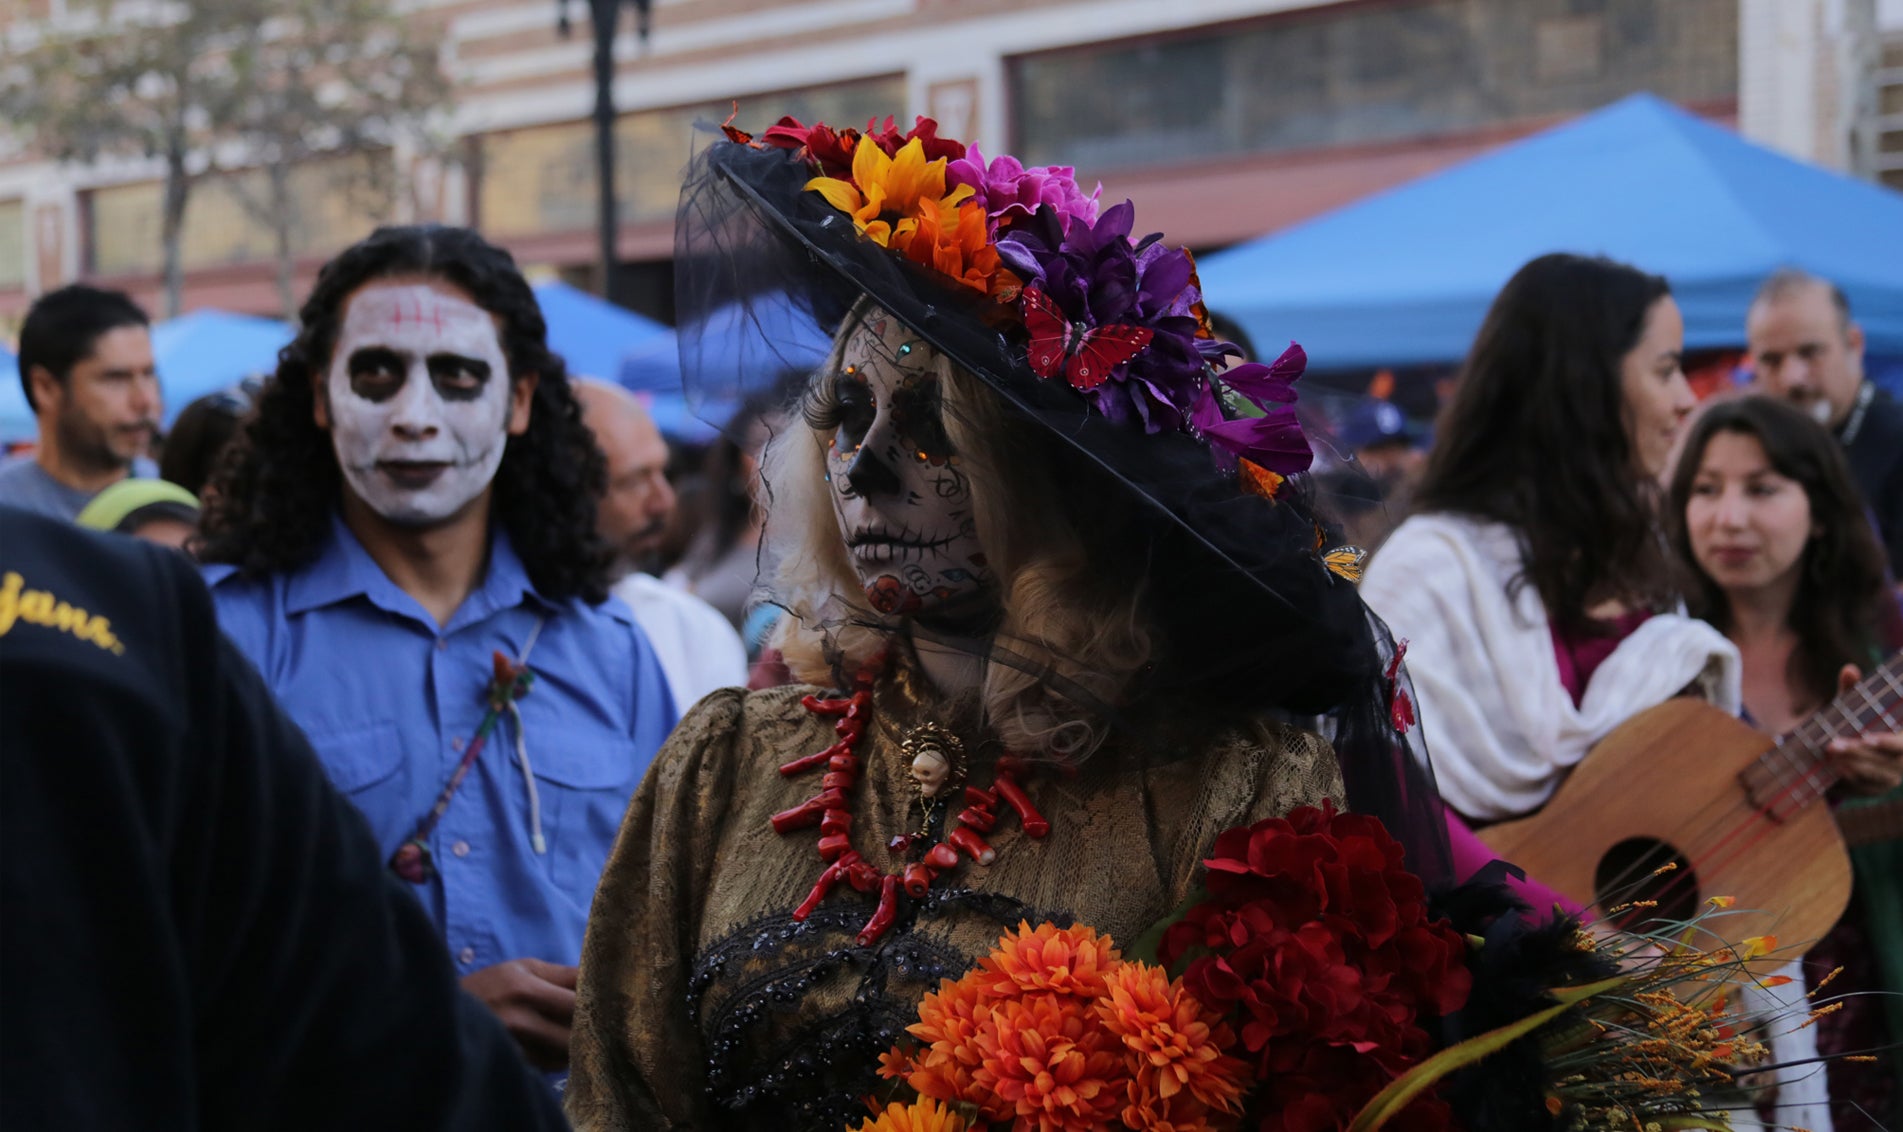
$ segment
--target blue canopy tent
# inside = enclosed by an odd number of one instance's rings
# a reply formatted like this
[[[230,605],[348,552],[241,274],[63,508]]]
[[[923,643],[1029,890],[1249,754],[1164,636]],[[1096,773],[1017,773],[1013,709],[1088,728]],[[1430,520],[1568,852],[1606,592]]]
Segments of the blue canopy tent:
[[[20,382],[16,355],[4,347],[0,347],[0,454],[4,453],[6,446],[34,439],[37,435],[35,419],[27,405]]]
[[[249,376],[272,374],[276,369],[278,352],[291,341],[294,332],[288,324],[276,320],[203,308],[158,324],[152,330],[153,351],[164,399],[164,422],[167,427],[185,406],[201,396],[234,386]]]
[[[714,309],[700,324],[686,328],[689,348],[699,352],[698,363],[730,390],[767,390],[787,372],[807,370],[823,361],[831,346],[830,337],[808,317],[786,301],[758,300],[746,306],[731,304]],[[712,439],[739,406],[729,399],[689,403],[683,385],[680,332],[670,331],[624,354],[617,374],[621,384],[646,400],[661,430],[676,439],[700,444]],[[759,328],[741,324],[750,317]]]
[[[1875,355],[1903,355],[1903,196],[1772,153],[1651,95],[1640,94],[1502,149],[1198,261],[1208,305],[1241,325],[1262,353],[1272,355],[1290,338],[1302,343],[1317,371],[1456,362],[1464,356],[1495,293],[1521,264],[1553,250],[1605,254],[1668,277],[1684,314],[1689,349],[1742,345],[1745,310],[1759,282],[1777,266],[1796,265],[1841,285]]]
[[[612,380],[617,372],[621,357],[630,349],[669,332],[666,326],[560,281],[547,281],[533,288],[548,328],[550,348],[562,356],[570,375]]]

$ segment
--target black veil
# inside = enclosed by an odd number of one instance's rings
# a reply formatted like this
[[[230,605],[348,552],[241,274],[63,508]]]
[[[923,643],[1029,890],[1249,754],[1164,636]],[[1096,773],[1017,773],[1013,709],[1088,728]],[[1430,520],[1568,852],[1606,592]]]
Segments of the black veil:
[[[1335,747],[1346,783],[1348,807],[1379,817],[1407,848],[1410,868],[1431,884],[1451,882],[1443,813],[1392,637],[1361,601],[1351,577],[1323,564],[1338,537],[1307,476],[1289,476],[1271,500],[1243,488],[1234,459],[1222,460],[1201,437],[1176,429],[1153,432],[1104,415],[1062,381],[1040,379],[1027,367],[1022,329],[997,302],[858,236],[851,218],[805,187],[814,172],[795,152],[722,139],[702,147],[688,171],[676,224],[676,301],[685,392],[690,404],[716,415],[726,406],[778,396],[789,403],[778,429],[800,429],[796,400],[811,375],[812,342],[828,340],[866,296],[956,363],[1055,450],[1055,486],[1082,524],[1115,524],[1144,555],[1140,568],[1157,644],[1154,660],[1115,703],[1106,703],[1068,673],[1089,670],[1089,656],[1046,664],[1004,638],[935,634],[932,638],[1032,672],[1052,690],[1116,725],[1132,704],[1180,704],[1182,710],[1285,719],[1321,732]],[[835,608],[842,623],[824,628],[931,634],[923,626]],[[775,483],[762,483],[770,527]]]

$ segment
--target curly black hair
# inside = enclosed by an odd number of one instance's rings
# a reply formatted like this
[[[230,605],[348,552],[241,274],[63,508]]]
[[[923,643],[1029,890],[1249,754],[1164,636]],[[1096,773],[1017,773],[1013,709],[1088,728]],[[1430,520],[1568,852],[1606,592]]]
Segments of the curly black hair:
[[[522,435],[510,437],[494,482],[493,513],[508,534],[536,589],[553,600],[576,596],[595,604],[607,598],[613,550],[596,534],[596,501],[605,486],[605,459],[583,420],[560,357],[549,350],[546,326],[533,292],[509,254],[467,229],[441,226],[390,226],[378,229],[325,265],[300,313],[301,331],[280,353],[276,374],[259,397],[257,410],[224,455],[210,483],[196,550],[202,562],[235,564],[248,577],[296,569],[315,558],[339,502],[342,479],[330,436],[313,421],[314,380],[328,370],[347,299],[369,281],[402,277],[432,278],[455,286],[500,321],[502,348],[513,376],[537,375],[530,424]]]

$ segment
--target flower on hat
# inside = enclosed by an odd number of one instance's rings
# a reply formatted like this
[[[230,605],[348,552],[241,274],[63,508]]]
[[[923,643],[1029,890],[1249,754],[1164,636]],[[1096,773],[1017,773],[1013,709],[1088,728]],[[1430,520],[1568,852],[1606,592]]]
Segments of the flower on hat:
[[[812,178],[805,187],[820,194],[837,209],[850,215],[859,233],[883,247],[907,248],[917,228],[920,202],[930,200],[941,208],[950,208],[973,195],[969,187],[960,186],[946,193],[944,160],[926,161],[922,143],[915,139],[901,147],[895,156],[889,156],[869,137],[861,137],[854,153],[850,180],[824,176]]]
[[[962,158],[967,150],[961,142],[936,136],[937,123],[931,118],[918,117],[914,128],[903,135],[897,134],[893,118],[888,117],[883,128],[878,127],[876,119],[869,121],[865,133],[849,128],[837,131],[822,123],[807,126],[788,115],[762,133],[760,145],[793,150],[804,160],[816,165],[825,177],[850,178],[857,147],[862,138],[869,138],[889,157],[894,156],[908,141],[919,140],[926,160]]]
[[[987,163],[976,142],[967,147],[963,156],[949,162],[948,183],[971,186],[988,219],[990,232],[994,238],[1000,226],[1032,217],[1042,206],[1048,206],[1063,220],[1075,216],[1088,223],[1097,220],[1101,184],[1087,197],[1082,194],[1072,167],[1052,166],[1026,168],[1011,155],[1000,155]]]
[[[1098,413],[1152,434],[1186,430],[1225,454],[1232,467],[1253,466],[1244,489],[1266,497],[1260,473],[1284,476],[1307,469],[1313,457],[1293,410],[1294,388],[1307,358],[1294,346],[1271,364],[1229,364],[1241,351],[1212,332],[1193,261],[1186,250],[1165,246],[1158,235],[1133,240],[1134,207],[1128,202],[1099,210],[1101,186],[1086,196],[1069,166],[1026,167],[1008,154],[988,159],[978,147],[938,136],[935,121],[922,117],[902,136],[890,118],[860,133],[784,118],[758,144],[791,150],[817,173],[805,186],[852,219],[858,234],[1002,305],[1006,333],[1028,334],[1022,303],[1036,303],[1047,363],[1033,368],[1047,379],[1088,360],[1090,380],[1072,382]]]

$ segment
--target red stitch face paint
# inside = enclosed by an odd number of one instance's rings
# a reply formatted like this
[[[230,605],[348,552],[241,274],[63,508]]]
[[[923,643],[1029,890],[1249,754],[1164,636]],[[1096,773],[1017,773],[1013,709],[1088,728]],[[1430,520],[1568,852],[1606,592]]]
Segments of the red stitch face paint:
[[[348,487],[371,508],[393,523],[426,526],[447,520],[480,495],[494,477],[506,445],[511,379],[492,316],[467,300],[424,283],[373,283],[356,292],[347,305],[325,384],[333,445]]]

